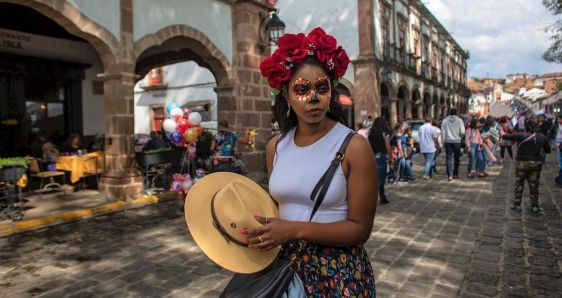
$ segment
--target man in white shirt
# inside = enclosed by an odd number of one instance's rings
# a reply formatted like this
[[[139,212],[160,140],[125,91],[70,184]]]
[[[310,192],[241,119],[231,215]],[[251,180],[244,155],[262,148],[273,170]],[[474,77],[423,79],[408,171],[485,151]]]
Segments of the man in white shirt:
[[[440,129],[436,127],[431,124],[432,118],[429,116],[425,116],[425,123],[419,129],[419,133],[420,153],[424,154],[425,164],[424,173],[422,178],[427,180],[430,179],[430,172],[434,164],[434,160],[436,149],[436,144],[438,143],[438,139],[440,135]]]

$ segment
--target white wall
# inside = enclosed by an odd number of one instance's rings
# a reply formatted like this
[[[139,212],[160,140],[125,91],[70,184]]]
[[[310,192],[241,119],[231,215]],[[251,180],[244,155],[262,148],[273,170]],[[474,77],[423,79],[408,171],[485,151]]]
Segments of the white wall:
[[[67,0],[76,7],[84,14],[94,21],[107,29],[119,40],[120,38],[120,0]],[[136,1],[132,4],[135,5]]]
[[[135,85],[135,134],[147,134],[151,131],[150,108],[151,105],[165,105],[170,102],[175,102],[180,105],[183,105],[193,101],[210,100],[211,102],[212,119],[217,120],[217,94],[213,90],[216,85],[216,81],[213,75],[208,69],[200,67],[192,61],[164,66],[164,81],[168,86],[168,90],[161,90],[145,91],[140,87],[148,85],[148,80],[147,75]]]
[[[136,41],[140,39],[145,35],[154,33],[165,27],[172,25],[181,24],[189,25],[205,34],[226,57],[231,64],[232,62],[233,48],[231,6],[227,4],[219,1],[205,0],[168,0],[164,1],[144,0],[135,0],[133,5],[134,39]]]
[[[286,23],[286,33],[299,33],[303,32],[307,34],[313,29],[317,27],[323,28],[327,34],[333,35],[341,46],[345,49],[351,60],[357,59],[359,53],[357,1],[353,0],[343,1],[329,1],[329,5],[325,0],[309,0],[305,1],[293,0],[279,0],[276,5],[279,10],[279,17]],[[353,66],[351,62],[344,77],[353,83],[354,81],[354,73]]]
[[[92,66],[85,70],[85,78],[82,82],[83,123],[84,135],[93,135],[97,133],[104,133],[105,129],[105,121],[99,121],[104,118],[104,99],[103,95],[92,95],[92,80],[97,80],[97,73],[103,73],[103,67],[98,55],[94,48],[89,43],[68,40],[37,35],[4,29],[0,29],[0,52],[5,52],[20,55],[87,64]],[[9,48],[3,41],[6,40],[11,42],[13,46]]]

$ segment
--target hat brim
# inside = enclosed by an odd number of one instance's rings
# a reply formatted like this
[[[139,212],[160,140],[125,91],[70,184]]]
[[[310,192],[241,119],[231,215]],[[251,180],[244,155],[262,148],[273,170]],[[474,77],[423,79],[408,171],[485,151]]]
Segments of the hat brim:
[[[279,252],[280,247],[265,251],[243,247],[232,242],[227,242],[224,238],[213,225],[210,202],[213,195],[227,184],[235,180],[243,180],[250,185],[255,188],[256,194],[255,199],[265,206],[268,214],[263,214],[263,216],[272,217],[279,217],[277,208],[267,193],[257,184],[248,178],[237,174],[226,172],[219,172],[205,176],[192,186],[186,198],[184,207],[186,220],[188,228],[193,238],[202,251],[215,263],[228,270],[239,273],[252,273],[257,272],[267,267],[275,259]]]

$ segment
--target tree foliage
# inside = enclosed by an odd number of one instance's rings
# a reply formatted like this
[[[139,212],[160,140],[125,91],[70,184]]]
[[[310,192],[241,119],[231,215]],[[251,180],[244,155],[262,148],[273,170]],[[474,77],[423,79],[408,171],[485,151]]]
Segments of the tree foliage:
[[[546,28],[546,32],[550,32],[551,36],[550,39],[552,43],[550,47],[546,51],[543,55],[543,59],[548,62],[562,64],[562,20],[557,20]],[[562,0],[542,0],[543,4],[553,15],[557,16],[562,14]]]

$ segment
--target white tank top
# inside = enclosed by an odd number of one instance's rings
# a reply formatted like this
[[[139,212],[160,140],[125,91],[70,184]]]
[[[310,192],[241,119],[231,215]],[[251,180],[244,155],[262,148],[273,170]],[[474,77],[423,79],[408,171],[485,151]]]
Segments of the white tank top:
[[[348,133],[352,130],[338,122],[326,135],[311,145],[304,147],[299,147],[295,144],[294,139],[296,128],[291,129],[284,138],[279,141],[273,163],[273,168],[269,182],[269,190],[272,196],[279,204],[280,217],[286,220],[295,221],[308,221],[315,203],[310,198],[313,188],[327,169]],[[347,182],[340,164],[336,171],[323,201],[311,222],[325,223],[346,220],[348,208],[347,197]]]

